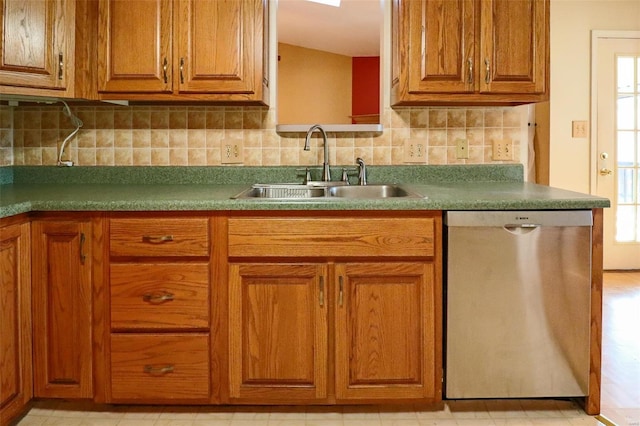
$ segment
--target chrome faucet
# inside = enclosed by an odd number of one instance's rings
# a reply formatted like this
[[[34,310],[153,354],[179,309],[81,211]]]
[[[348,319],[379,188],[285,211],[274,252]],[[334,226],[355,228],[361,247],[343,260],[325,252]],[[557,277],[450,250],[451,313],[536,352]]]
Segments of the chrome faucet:
[[[366,166],[364,161],[362,158],[358,157],[356,161],[358,165],[358,184],[361,185],[367,185],[367,177]]]
[[[322,181],[329,181],[331,180],[329,164],[328,143],[327,136],[325,131],[320,124],[316,124],[311,127],[308,131],[306,135],[304,148],[305,152],[310,150],[310,139],[314,131],[319,130],[322,136],[324,145],[324,157],[322,173]]]

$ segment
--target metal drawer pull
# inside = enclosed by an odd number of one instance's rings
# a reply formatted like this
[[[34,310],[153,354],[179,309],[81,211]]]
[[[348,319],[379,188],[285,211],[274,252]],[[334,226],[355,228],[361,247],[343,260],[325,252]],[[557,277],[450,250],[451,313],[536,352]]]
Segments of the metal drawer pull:
[[[174,366],[172,365],[167,365],[163,367],[155,367],[151,365],[146,365],[145,364],[143,372],[149,374],[158,376],[163,375],[174,372]]]
[[[161,304],[165,302],[174,300],[174,294],[167,292],[162,292],[158,293],[145,293],[141,299],[146,302],[153,304]]]
[[[179,68],[180,70],[180,84],[184,84],[184,65],[185,63],[184,58],[180,58]]]
[[[319,286],[320,284],[319,303],[320,307],[323,307],[324,305],[324,278],[325,277],[321,276]]]
[[[343,306],[343,277],[341,276],[339,276],[339,306]]]
[[[491,82],[490,65],[489,59],[487,58],[485,58],[485,72],[486,70],[485,79],[485,83],[488,84]]]
[[[173,241],[174,239],[173,235],[156,236],[148,235],[143,235],[141,239],[145,242],[154,243],[159,243]]]
[[[167,72],[168,68],[168,61],[166,57],[165,57],[162,65],[163,71],[163,79],[165,84],[169,83],[168,82],[168,76]]]
[[[471,86],[473,83],[473,61],[470,57],[468,60],[468,82]]]

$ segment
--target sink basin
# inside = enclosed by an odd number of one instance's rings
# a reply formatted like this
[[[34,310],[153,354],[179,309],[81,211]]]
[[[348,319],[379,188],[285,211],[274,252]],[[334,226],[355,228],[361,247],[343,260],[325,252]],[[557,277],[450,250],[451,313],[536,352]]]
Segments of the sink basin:
[[[333,197],[355,199],[379,199],[405,197],[412,198],[424,198],[423,196],[407,189],[401,185],[393,184],[379,184],[381,185],[347,186],[334,187],[328,188],[328,196]]]
[[[329,200],[352,199],[377,199],[400,198],[426,198],[400,184],[381,184],[349,186],[342,182],[325,182],[320,185],[312,183],[306,185],[302,184],[255,184],[250,188],[232,197],[235,199],[264,199],[299,200],[320,199]]]

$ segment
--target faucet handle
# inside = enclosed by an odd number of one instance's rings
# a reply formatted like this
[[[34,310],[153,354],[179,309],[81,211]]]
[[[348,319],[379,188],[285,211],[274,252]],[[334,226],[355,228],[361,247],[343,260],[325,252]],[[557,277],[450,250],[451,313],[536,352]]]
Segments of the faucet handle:
[[[349,179],[348,181],[349,175],[350,173],[354,173],[358,171],[358,169],[353,167],[351,168],[344,168],[343,166],[342,170],[342,174],[341,181],[346,182],[348,185],[349,183]]]
[[[359,185],[367,185],[367,176],[366,165],[364,161],[360,156],[356,160],[358,167],[358,181]]]
[[[304,167],[306,168],[300,168],[295,170],[298,172],[304,172],[304,180],[303,184],[305,185],[312,180],[311,175],[310,168],[308,167]]]

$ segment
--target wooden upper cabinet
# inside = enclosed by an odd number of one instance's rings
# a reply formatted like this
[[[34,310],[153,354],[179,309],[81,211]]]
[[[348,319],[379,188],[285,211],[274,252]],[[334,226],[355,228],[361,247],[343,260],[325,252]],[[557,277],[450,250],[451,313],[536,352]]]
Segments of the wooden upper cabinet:
[[[172,93],[172,46],[171,41],[173,0],[132,0],[128,1],[116,0],[100,0],[99,7],[98,72],[99,92],[125,92]]]
[[[395,0],[392,4],[392,26],[397,27],[392,33],[392,105],[416,105],[469,104],[483,105],[496,104],[511,105],[548,100],[549,58],[549,0]]]
[[[477,3],[473,0],[452,1],[448,0],[431,0],[426,2],[414,1],[409,3],[410,28],[421,28],[421,31],[410,32],[409,57],[418,59],[409,63],[409,92],[475,92],[474,65],[476,61],[477,15]]]
[[[262,52],[267,48],[265,26],[266,5],[263,0],[238,0],[230,1],[208,0],[100,0],[98,34],[98,91],[103,99],[163,100],[245,101],[266,104],[268,81],[264,78],[267,66]]]
[[[0,38],[2,48],[0,50],[0,83],[3,93],[12,94],[67,96],[73,96],[74,56],[74,42],[75,0],[0,0],[1,17]]]
[[[480,91],[491,93],[511,93],[542,94],[547,88],[546,79],[548,58],[547,54],[549,33],[548,21],[549,11],[547,2],[543,0],[482,0],[481,5],[482,36],[481,41],[481,66],[485,77],[480,79]]]
[[[37,220],[32,223],[32,260],[34,347],[34,397],[89,398],[93,396],[92,355],[92,275],[92,226],[90,220]]]

